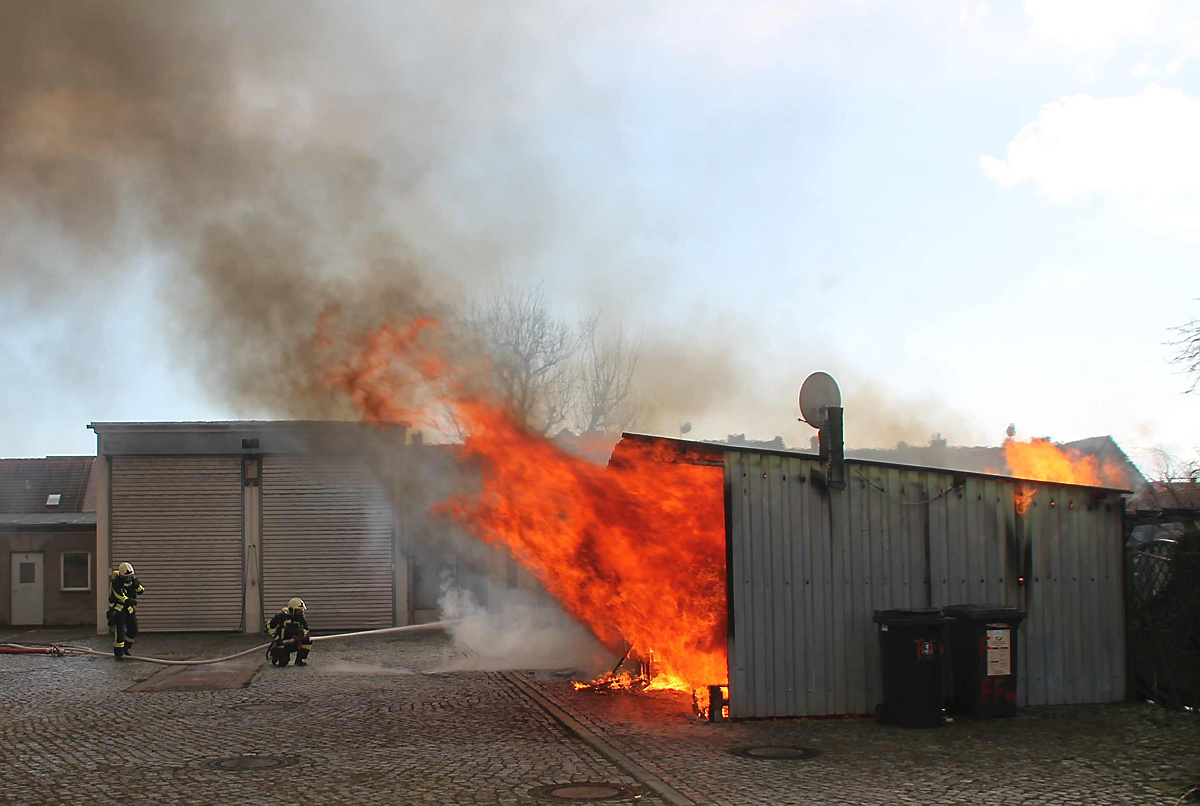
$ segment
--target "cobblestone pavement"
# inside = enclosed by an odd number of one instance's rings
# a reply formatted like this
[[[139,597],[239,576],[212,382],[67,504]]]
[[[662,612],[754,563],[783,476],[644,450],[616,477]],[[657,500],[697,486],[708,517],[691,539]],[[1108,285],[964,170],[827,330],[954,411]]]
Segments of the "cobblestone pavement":
[[[220,804],[317,802],[367,804],[538,804],[535,787],[575,781],[611,781],[645,793],[641,803],[661,803],[657,796],[567,730],[501,674],[481,672],[438,673],[454,653],[444,635],[428,633],[318,644],[308,669],[261,667],[245,689],[132,693],[127,690],[162,667],[93,657],[0,656],[0,804],[67,804],[103,802]],[[573,692],[567,675],[523,672],[518,677],[617,751],[697,804],[1171,804],[1200,779],[1200,721],[1197,716],[1132,705],[1024,710],[1017,719],[983,723],[960,722],[934,731],[906,731],[865,720],[773,721],[710,725],[692,719],[687,695]],[[259,636],[142,636],[136,653],[171,658],[222,656],[262,642]],[[274,769],[219,770],[208,766],[215,759],[253,754],[285,756],[291,765]],[[745,758],[735,749],[766,745],[798,746],[821,751],[813,758],[792,761]],[[20,636],[26,642],[76,642],[107,650],[107,641],[95,635],[59,631]]]
[[[642,791],[639,784],[571,734],[499,674],[482,672],[428,673],[445,663],[450,646],[440,633],[318,644],[308,669],[261,667],[247,687],[229,690],[131,693],[125,690],[163,667],[101,657],[0,656],[0,803],[26,804],[143,803],[172,804],[326,803],[367,804],[530,804],[540,802],[530,790],[555,783],[609,781]],[[216,636],[142,635],[134,653],[166,658],[217,657],[254,646],[262,637],[238,635]],[[289,757],[292,766],[272,769],[220,770],[208,766],[212,760],[249,754]],[[19,642],[83,643],[101,650],[110,646],[102,636],[57,631],[22,635]],[[0,633],[0,641],[11,640],[12,630]],[[256,710],[262,705],[283,707],[275,711]],[[648,793],[641,803],[660,803]]]
[[[545,673],[524,673],[520,677],[604,740],[698,804],[734,806],[769,804],[1133,804],[1175,804],[1182,794],[1200,782],[1200,715],[1168,712],[1148,704],[1023,709],[1017,718],[984,723],[961,721],[938,729],[915,731],[880,725],[869,719],[761,721],[707,724],[690,717],[690,696],[666,691],[646,694],[574,692],[567,677]],[[733,750],[764,746],[791,746],[819,750],[819,755],[800,760],[755,759],[735,755]]]

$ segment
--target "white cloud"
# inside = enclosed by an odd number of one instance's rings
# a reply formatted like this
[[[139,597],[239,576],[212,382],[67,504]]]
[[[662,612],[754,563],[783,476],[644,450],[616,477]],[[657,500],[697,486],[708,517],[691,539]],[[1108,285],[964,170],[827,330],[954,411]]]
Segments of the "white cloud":
[[[988,0],[964,0],[960,8],[959,22],[963,27],[974,30],[981,29],[986,21],[991,17],[992,9]]]
[[[1092,278],[1087,272],[1071,267],[1053,268],[1040,272],[1039,291],[1041,295],[1049,297],[1067,297],[1077,294],[1090,284]]]
[[[1163,0],[1024,0],[1024,11],[1031,19],[1033,32],[1036,37],[1056,42],[1072,55],[1111,50],[1118,41],[1145,36],[1153,32],[1163,5]]]
[[[1132,72],[1132,77],[1137,78],[1143,78],[1158,75],[1161,71],[1154,66],[1154,62],[1161,56],[1159,49],[1155,49],[1148,54],[1145,59],[1136,65]]]
[[[1057,202],[1069,202],[1099,196],[1124,206],[1128,211],[1149,213],[1193,229],[1200,224],[1200,101],[1178,90],[1151,85],[1137,96],[1104,98],[1079,95],[1043,106],[1034,121],[1021,129],[1007,147],[1004,158],[982,156],[979,163],[985,174],[1005,189],[1024,182],[1034,182],[1038,192]]]

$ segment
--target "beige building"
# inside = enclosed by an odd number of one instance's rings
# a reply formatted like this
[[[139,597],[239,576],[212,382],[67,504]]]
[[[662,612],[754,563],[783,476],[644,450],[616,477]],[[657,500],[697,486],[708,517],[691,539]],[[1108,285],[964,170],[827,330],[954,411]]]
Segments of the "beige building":
[[[138,606],[144,631],[263,631],[264,620],[293,595],[305,598],[314,630],[379,628],[433,620],[438,616],[438,599],[447,583],[474,590],[485,602],[497,559],[464,535],[451,535],[423,517],[430,496],[439,494],[424,473],[409,473],[409,462],[429,463],[445,449],[410,444],[403,426],[381,427],[361,423],[235,421],[188,423],[92,423],[98,438],[96,617],[101,626],[106,605],[105,573],[118,562],[131,561],[147,591]]]

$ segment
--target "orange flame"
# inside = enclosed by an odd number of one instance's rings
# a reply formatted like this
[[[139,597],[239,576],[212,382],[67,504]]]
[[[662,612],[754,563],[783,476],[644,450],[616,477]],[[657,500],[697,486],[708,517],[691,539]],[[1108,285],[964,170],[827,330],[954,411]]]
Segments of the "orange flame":
[[[694,691],[692,696],[693,702],[693,714],[706,721],[710,718],[712,705],[710,690],[706,687]],[[729,708],[728,704],[729,692],[728,686],[720,686],[720,695],[723,702],[721,706],[720,719],[729,719]]]
[[[694,687],[727,681],[723,468],[693,462],[660,445],[622,443],[607,468],[572,455],[550,440],[522,429],[506,409],[472,388],[470,373],[450,361],[437,322],[423,318],[404,326],[389,323],[348,341],[344,354],[325,361],[322,385],[346,391],[365,421],[404,422],[433,428],[449,419],[463,439],[457,456],[481,476],[481,490],[453,497],[435,508],[487,543],[504,545],[566,609],[613,651],[627,644],[654,650],[654,687]],[[335,323],[328,316],[319,322],[314,348],[323,352],[336,348],[330,332]]]
[[[1036,491],[1035,487],[1024,488],[1018,487],[1015,494],[1015,498],[1016,510],[1018,514],[1024,515],[1032,503]]]
[[[1044,439],[1033,439],[1028,442],[1020,442],[1009,438],[1003,444],[1006,461],[1012,474],[1019,478],[1035,481],[1055,482],[1095,486],[1123,487],[1127,483],[1124,472],[1114,460],[1100,461],[1097,457],[1085,455],[1074,449],[1063,449]],[[1016,502],[1018,513],[1024,514],[1031,504],[1036,491],[1035,486],[1017,490]]]

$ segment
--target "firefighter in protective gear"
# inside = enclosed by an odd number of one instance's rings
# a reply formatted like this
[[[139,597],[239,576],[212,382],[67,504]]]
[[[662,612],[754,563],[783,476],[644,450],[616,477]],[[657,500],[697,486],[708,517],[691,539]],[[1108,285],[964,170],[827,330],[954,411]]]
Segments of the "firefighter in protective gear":
[[[146,591],[136,577],[133,566],[127,562],[122,562],[118,568],[111,573],[110,580],[109,605],[107,618],[109,626],[114,632],[114,642],[113,647],[114,657],[118,660],[131,654],[130,649],[138,633],[136,610],[137,597]]]
[[[300,667],[307,666],[306,659],[312,646],[308,625],[304,613],[307,609],[303,600],[294,596],[282,610],[273,616],[267,626],[273,635],[273,641],[267,652],[272,664],[281,667],[288,666],[293,650],[296,654],[295,665]]]

